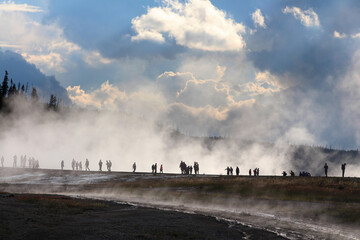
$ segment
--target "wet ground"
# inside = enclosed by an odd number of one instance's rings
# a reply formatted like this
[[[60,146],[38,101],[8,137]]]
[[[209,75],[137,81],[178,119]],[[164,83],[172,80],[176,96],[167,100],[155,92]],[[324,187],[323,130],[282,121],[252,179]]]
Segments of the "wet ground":
[[[118,204],[113,202],[84,199],[72,199],[64,196],[17,194],[0,193],[0,239],[215,239],[286,239],[270,232],[237,224],[233,224],[211,217],[198,214],[190,214],[174,211],[166,211],[150,208],[138,207],[126,204]]]
[[[187,176],[174,174],[153,175],[148,173],[108,172],[98,172],[21,169],[4,168],[0,170],[0,191],[15,193],[57,194],[75,197],[73,207],[67,207],[67,200],[50,202],[44,198],[45,204],[41,201],[28,199],[24,201],[25,195],[10,195],[2,194],[0,198],[0,215],[4,228],[0,228],[0,236],[11,239],[37,239],[35,233],[39,233],[40,238],[55,239],[72,238],[77,240],[81,236],[92,239],[113,239],[117,238],[130,239],[265,239],[360,239],[359,229],[353,223],[342,225],[336,225],[314,214],[306,217],[307,213],[326,211],[336,205],[331,205],[321,202],[314,202],[248,198],[241,198],[237,195],[226,193],[216,195],[203,189],[200,195],[197,188],[191,185],[195,178]],[[218,176],[199,175],[195,179],[202,182],[217,181]],[[257,181],[262,182],[284,181],[280,177],[265,177]],[[176,185],[158,187],[172,181]],[[17,233],[18,226],[23,226],[23,230]],[[97,207],[89,202],[98,203],[101,207]],[[356,183],[359,179],[353,179],[350,184]],[[358,210],[358,205],[351,209]],[[49,195],[33,195],[41,197]],[[86,208],[87,204],[94,207]],[[317,181],[315,178],[308,181]]]

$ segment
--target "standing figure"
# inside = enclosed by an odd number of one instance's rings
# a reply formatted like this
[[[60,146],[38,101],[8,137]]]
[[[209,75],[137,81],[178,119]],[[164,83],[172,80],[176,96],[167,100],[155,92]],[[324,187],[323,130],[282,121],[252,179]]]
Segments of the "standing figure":
[[[157,172],[157,163],[155,163],[154,165],[155,175]]]
[[[249,176],[251,176],[252,172],[250,168],[249,171]]]
[[[90,171],[89,166],[89,161],[86,157],[85,166],[85,171]]]
[[[134,174],[136,170],[136,162],[134,162],[132,167],[133,169]]]
[[[61,163],[61,170],[63,170],[64,166],[64,160],[62,160]]]
[[[17,155],[14,155],[13,160],[13,167],[15,167],[16,169],[17,165]]]
[[[160,169],[160,173],[163,173],[163,164],[161,164]]]
[[[2,155],[1,160],[1,167],[4,167],[4,157]]]
[[[325,163],[324,167],[325,173],[326,178],[328,175],[328,167],[327,163]]]
[[[227,173],[228,176],[230,174],[230,170],[229,166],[226,168],[225,169]]]
[[[193,169],[193,167],[191,166],[189,166],[189,173],[191,176]]]
[[[346,165],[346,163],[345,163],[341,165],[342,173],[342,177],[344,177]]]
[[[39,167],[39,160],[36,160],[35,163],[35,168],[38,169]]]
[[[199,174],[199,166],[198,162],[194,162],[194,169],[195,175],[198,174]]]
[[[101,159],[100,158],[99,165],[99,171],[102,171],[102,164],[103,164]]]
[[[185,162],[181,161],[180,166],[179,166],[181,170],[181,174],[186,174],[186,172],[187,166]]]
[[[236,175],[238,176],[240,172],[240,170],[238,166],[236,168]]]
[[[75,170],[75,165],[76,163],[73,157],[71,165],[72,166],[72,170]]]
[[[79,170],[82,171],[82,163],[83,162],[79,161]]]
[[[233,169],[234,168],[230,167],[230,175],[233,175]]]
[[[109,162],[109,172],[111,172],[112,163],[110,159]]]

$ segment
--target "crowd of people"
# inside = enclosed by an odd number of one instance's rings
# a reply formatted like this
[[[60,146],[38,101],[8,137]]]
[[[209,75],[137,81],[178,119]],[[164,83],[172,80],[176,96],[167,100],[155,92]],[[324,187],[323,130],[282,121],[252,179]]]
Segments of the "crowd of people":
[[[73,157],[71,164],[72,170],[82,171],[83,169],[82,165],[82,161],[75,161],[75,160]],[[111,170],[112,164],[111,160],[106,160],[106,166],[108,171],[110,172]],[[84,170],[86,171],[90,171],[89,164],[90,166],[90,163],[88,159],[86,158],[85,162],[85,166]],[[102,171],[102,167],[103,163],[101,159],[100,160],[98,164],[99,166],[99,171]],[[64,160],[62,160],[61,163],[61,168],[63,171],[64,167]]]
[[[304,171],[300,171],[299,174],[300,177],[311,177],[311,176],[310,172]],[[328,177],[328,171],[329,167],[327,163],[325,163],[324,166],[324,173],[325,177]],[[342,177],[346,176],[345,175],[346,163],[342,163],[344,164],[341,164]],[[290,171],[290,176],[294,177],[295,175],[295,174],[291,169]],[[283,171],[282,175],[285,176],[287,176],[287,172],[285,171]]]
[[[181,161],[179,167],[181,171],[181,174],[184,174],[191,175],[194,169],[194,171],[195,175],[199,174],[199,164],[198,162],[194,162],[194,163],[193,167],[192,165],[188,165],[183,161]]]
[[[32,168],[36,169],[39,168],[39,160],[38,160],[33,157],[26,158],[28,157],[25,155],[21,155],[19,159],[19,165],[18,162],[18,157],[19,156],[15,155],[13,157],[13,162],[12,167],[15,168],[19,167],[20,168]],[[1,160],[1,167],[4,167],[5,158],[2,155]]]
[[[27,155],[21,155],[19,161],[19,168],[32,168],[36,169],[39,168],[39,161],[32,157],[27,158]],[[183,161],[181,161],[179,167],[181,171],[181,174],[185,174],[190,175],[194,172],[195,175],[199,174],[199,163],[195,161],[193,165],[188,165]],[[73,170],[82,171],[83,169],[82,161],[75,161],[75,159],[72,159],[71,166]],[[259,167],[254,169],[249,169],[249,176],[259,176]],[[12,167],[17,169],[18,165],[18,159],[17,155],[13,155],[13,163]],[[90,161],[86,158],[84,166],[84,171],[90,171]],[[312,175],[306,171],[300,171],[298,176],[305,177],[309,177]],[[233,175],[233,169],[230,165],[225,168],[227,175]],[[106,160],[107,171],[111,172],[112,163],[111,160]],[[157,163],[151,165],[152,173],[157,174]],[[342,177],[346,176],[345,175],[346,163],[341,164]],[[324,166],[324,173],[326,178],[328,175],[328,171],[329,167],[326,162]],[[1,167],[4,167],[5,158],[2,155],[1,160]],[[100,158],[99,164],[99,171],[102,171],[102,167],[103,163]],[[238,177],[240,174],[240,170],[237,165],[235,172]],[[134,162],[132,166],[133,172],[136,173],[136,162]],[[61,162],[61,170],[64,170],[65,164],[63,159]],[[163,163],[160,166],[159,172],[163,174]],[[294,177],[295,173],[290,169],[290,176]],[[287,171],[283,171],[282,174],[284,177],[288,175]]]

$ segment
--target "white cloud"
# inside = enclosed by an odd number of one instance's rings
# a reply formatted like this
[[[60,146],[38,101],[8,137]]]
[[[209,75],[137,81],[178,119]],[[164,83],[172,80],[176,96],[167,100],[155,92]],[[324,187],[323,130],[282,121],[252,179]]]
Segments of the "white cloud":
[[[71,100],[78,106],[106,110],[119,111],[129,113],[136,116],[145,116],[149,119],[157,118],[157,113],[164,111],[164,100],[161,95],[148,90],[139,91],[135,91],[131,93],[126,93],[107,81],[102,84],[100,88],[92,91],[86,92],[79,86],[68,86],[66,89]]]
[[[257,10],[253,12],[251,16],[252,16],[252,20],[254,21],[254,25],[256,26],[260,26],[261,27],[266,28],[265,19],[264,21],[264,16],[262,14],[260,9],[257,9]]]
[[[3,1],[5,2],[0,3],[0,11],[11,12],[29,12],[34,13],[39,12],[43,12],[43,10],[39,7],[26,4],[17,4],[12,1],[6,1],[8,2]]]
[[[355,34],[351,35],[352,38],[360,38],[360,33]]]
[[[345,38],[348,36],[344,33],[340,33],[336,31],[334,31],[334,35],[333,33],[334,38],[338,38],[343,39],[341,38]]]
[[[244,48],[245,44],[241,34],[245,34],[245,26],[228,17],[226,13],[213,6],[209,0],[190,0],[183,3],[176,0],[164,0],[160,7],[149,8],[147,13],[141,16],[132,19],[132,26],[137,34],[131,38],[133,41],[146,40],[161,42],[165,41],[165,33],[169,38],[174,38],[177,44],[190,48],[208,51],[236,51]]]
[[[85,54],[84,59],[86,63],[94,67],[100,66],[98,65],[100,64],[109,64],[113,62],[113,60],[106,58],[102,57],[100,53],[101,52],[95,51],[90,51],[92,52],[88,52],[88,54]]]
[[[261,94],[267,95],[271,95],[276,92],[278,92],[284,89],[285,87],[280,84],[280,82],[279,77],[273,75],[268,71],[264,71],[266,72],[260,72],[256,73],[255,80],[256,81],[248,82],[240,87],[246,92],[250,94],[250,96],[263,95]]]
[[[15,11],[0,11],[0,31],[4,33],[0,37],[0,41],[4,47],[11,47],[11,49],[21,53],[25,59],[34,64],[46,73],[53,74],[64,71],[64,64],[67,59],[69,54],[81,50],[79,46],[67,40],[63,35],[63,30],[55,24],[51,24],[45,25],[33,20],[30,16],[23,12]]]
[[[19,53],[28,61],[34,64],[46,74],[51,75],[67,72],[67,66],[73,64],[70,59],[75,56],[79,59],[83,59],[86,63],[94,67],[101,65],[108,64],[113,62],[109,59],[102,57],[100,53],[96,51],[88,51],[83,49],[78,45],[66,39],[64,35],[63,30],[56,22],[46,24],[36,21],[24,11],[0,11],[0,32],[5,33],[0,35],[0,46],[4,48],[8,48]],[[11,7],[14,3],[10,3]]]
[[[303,11],[300,8],[296,7],[290,7],[286,6],[283,10],[283,13],[286,14],[290,13],[291,14],[305,26],[307,27],[318,26],[316,27],[320,26],[320,21],[319,23],[318,15],[311,8],[307,10]]]
[[[222,79],[226,70],[226,67],[217,66],[216,77],[212,79],[198,79],[191,73],[181,73],[167,72],[159,76],[157,81],[159,88],[166,97],[169,102],[176,102],[197,108],[201,108],[209,105],[215,108],[225,109],[229,106],[239,104],[234,99],[233,95],[230,92],[230,85]]]

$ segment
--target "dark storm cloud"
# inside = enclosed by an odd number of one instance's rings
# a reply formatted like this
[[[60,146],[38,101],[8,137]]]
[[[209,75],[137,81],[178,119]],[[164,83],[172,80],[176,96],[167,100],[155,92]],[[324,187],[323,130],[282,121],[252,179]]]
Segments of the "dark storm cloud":
[[[9,74],[9,78],[13,79],[16,84],[20,82],[25,85],[28,83],[30,93],[32,86],[36,87],[39,95],[43,100],[48,101],[50,94],[54,94],[65,103],[69,104],[71,102],[68,96],[66,91],[55,78],[54,76],[46,76],[33,64],[28,63],[20,54],[11,51],[7,51],[3,52],[0,49],[0,60],[1,82],[3,77],[4,71],[7,70]]]

